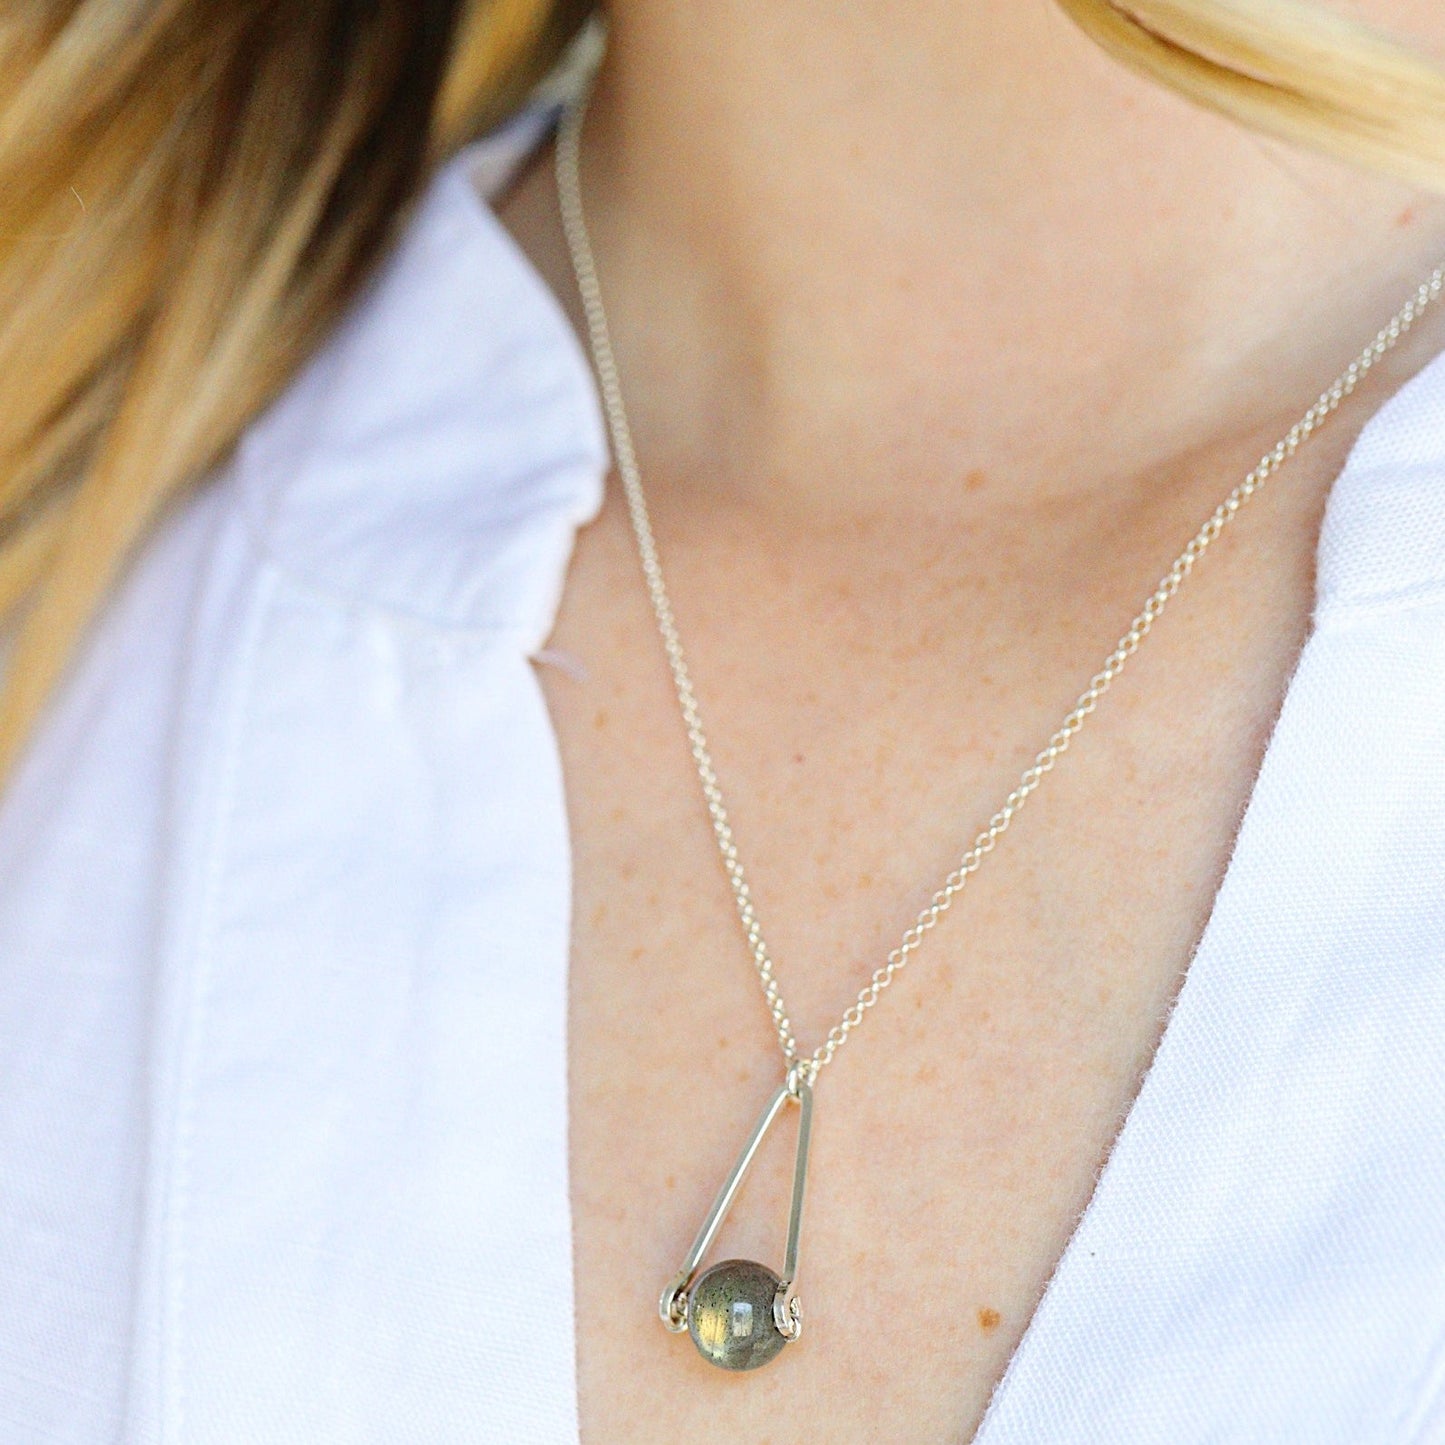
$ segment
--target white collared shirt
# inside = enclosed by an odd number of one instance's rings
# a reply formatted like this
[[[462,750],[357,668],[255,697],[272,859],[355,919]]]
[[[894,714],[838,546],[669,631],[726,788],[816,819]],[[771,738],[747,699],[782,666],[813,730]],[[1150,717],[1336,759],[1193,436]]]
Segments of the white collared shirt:
[[[575,531],[598,510],[608,455],[590,372],[558,304],[480,199],[532,136],[526,128],[464,152],[435,179],[396,254],[314,361],[249,432],[233,462],[159,534],[107,612],[0,807],[0,1441],[194,1445],[487,1442],[574,1445],[577,1438],[567,1147],[565,1022],[571,867],[557,745],[529,658],[549,634]],[[1373,417],[1333,490],[1320,546],[1317,612],[1211,918],[1150,1074],[978,1437],[981,1445],[1258,1442],[1406,1445],[1445,1440],[1445,357]]]

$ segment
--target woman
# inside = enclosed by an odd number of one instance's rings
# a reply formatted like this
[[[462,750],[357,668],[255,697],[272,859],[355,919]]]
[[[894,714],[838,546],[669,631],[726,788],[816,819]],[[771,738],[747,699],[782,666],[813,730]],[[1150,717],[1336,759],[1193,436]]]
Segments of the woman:
[[[449,6],[211,5],[64,6],[10,21],[3,164],[15,205],[3,276],[10,365],[8,598],[21,598],[2,723],[14,765],[0,825],[0,1420],[15,1441],[647,1441],[716,1436],[874,1441],[1420,1441],[1445,1438],[1445,972],[1445,380],[1439,276],[1309,427],[1294,424],[1445,254],[1445,20],[1427,0],[1366,0],[1340,12],[1291,0],[985,0],[842,6],[614,0],[603,72],[554,178],[546,102],[454,156],[370,274],[433,127],[441,153],[509,113],[581,15],[532,3],[480,6],[452,41]],[[946,919],[928,901],[1197,528],[1292,426],[1271,475],[1116,665],[974,860]],[[722,782],[706,805],[642,576],[603,424],[629,424],[667,582]],[[816,1096],[796,1292],[781,1280],[797,1113],[788,1107],[705,1259],[686,1251],[761,1107]],[[769,1263],[778,1308],[728,1295],[713,1338],[700,1273],[727,1255]],[[829,1051],[822,1041],[923,907],[908,967]],[[719,1372],[698,1351],[765,1338],[767,1369]]]

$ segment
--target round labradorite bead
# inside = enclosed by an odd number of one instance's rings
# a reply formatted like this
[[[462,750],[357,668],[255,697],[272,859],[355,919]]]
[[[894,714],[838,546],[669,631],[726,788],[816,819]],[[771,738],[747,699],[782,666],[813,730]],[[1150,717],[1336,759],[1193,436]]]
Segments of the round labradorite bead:
[[[781,1280],[767,1267],[751,1261],[729,1260],[712,1267],[696,1281],[688,1299],[688,1329],[698,1350],[711,1363],[727,1370],[741,1371],[757,1368],[771,1361],[787,1342],[773,1323],[773,1299]]]

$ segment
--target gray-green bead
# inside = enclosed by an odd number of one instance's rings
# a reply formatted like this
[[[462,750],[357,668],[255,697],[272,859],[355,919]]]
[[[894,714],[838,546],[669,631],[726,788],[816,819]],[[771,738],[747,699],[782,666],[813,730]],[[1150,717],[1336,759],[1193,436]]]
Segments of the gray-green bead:
[[[769,1268],[755,1262],[730,1259],[711,1268],[696,1281],[689,1295],[688,1327],[695,1345],[704,1358],[723,1369],[739,1371],[757,1368],[772,1360],[787,1342],[776,1328],[773,1317],[773,1302],[780,1280]]]

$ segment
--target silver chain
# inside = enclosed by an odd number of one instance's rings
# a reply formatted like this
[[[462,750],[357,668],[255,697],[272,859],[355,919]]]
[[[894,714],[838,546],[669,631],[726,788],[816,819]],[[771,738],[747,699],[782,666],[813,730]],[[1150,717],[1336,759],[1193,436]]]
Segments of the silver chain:
[[[1435,269],[1378,335],[1226,497],[1187,543],[1052,736],[928,903],[817,1048],[805,1057],[797,1041],[739,855],[665,583],[643,488],[582,203],[580,172],[580,139],[587,106],[586,96],[564,112],[556,146],[556,177],[561,215],[586,318],[595,368],[642,567],[719,851],[787,1067],[811,1083],[856,1029],[938,923],[1070,745],[1201,558],[1243,507],[1324,423],[1445,290],[1445,263]]]

